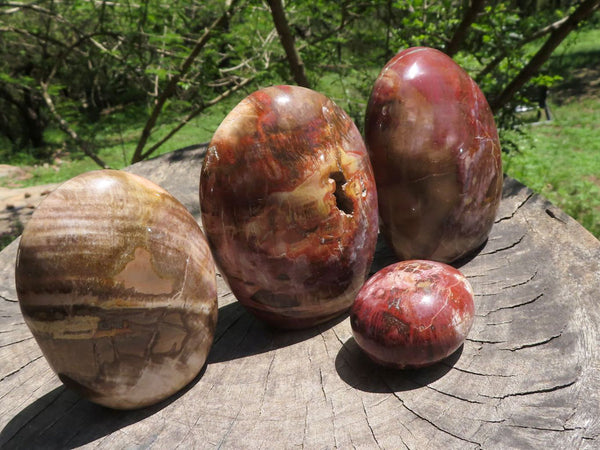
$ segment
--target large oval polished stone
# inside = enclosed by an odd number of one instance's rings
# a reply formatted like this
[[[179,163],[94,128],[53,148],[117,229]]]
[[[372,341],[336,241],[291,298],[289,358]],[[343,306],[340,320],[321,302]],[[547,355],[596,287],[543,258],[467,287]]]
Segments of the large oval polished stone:
[[[200,198],[203,225],[215,258],[237,299],[257,317],[275,326],[286,328],[303,328],[328,320],[348,309],[367,276],[374,252],[378,228],[376,188],[371,167],[361,135],[344,111],[323,95],[309,89],[292,86],[274,86],[256,91],[238,104],[223,121],[211,140],[201,173]]]
[[[80,175],[61,185],[40,204],[22,234],[16,264],[16,287],[22,313],[49,364],[65,384],[93,402],[114,408],[127,409],[142,407],[161,401],[186,385],[200,372],[212,344],[217,317],[216,279],[214,262],[205,238],[198,224],[181,203],[160,187],[139,176],[120,171],[104,170]]]
[[[400,259],[427,259],[450,262],[466,255],[479,247],[486,239],[492,227],[500,200],[503,180],[500,145],[493,115],[483,94],[477,85],[462,68],[442,52],[429,48],[418,47],[405,50],[393,57],[382,70],[374,85],[367,109],[365,128],[367,146],[372,162],[377,184],[382,232]]]

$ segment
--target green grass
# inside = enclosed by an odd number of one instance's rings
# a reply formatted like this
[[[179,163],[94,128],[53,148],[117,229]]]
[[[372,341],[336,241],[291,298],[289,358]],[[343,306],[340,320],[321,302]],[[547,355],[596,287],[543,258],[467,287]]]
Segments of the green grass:
[[[58,129],[49,128],[45,135],[49,147],[58,150],[58,159],[44,163],[39,163],[35,156],[22,153],[5,162],[26,168],[32,176],[25,180],[17,181],[0,179],[0,186],[21,187],[43,184],[62,182],[82,173],[100,168],[97,164],[83,153],[80,149],[73,147],[65,147],[66,135]],[[98,149],[97,155],[111,167],[119,169],[129,165],[147,116],[138,110],[134,117],[127,117],[122,113],[117,113],[94,124],[87,126],[86,135],[93,136],[93,141]],[[206,114],[196,117],[156,151],[153,157],[192,145],[208,142],[216,129],[231,107],[239,100],[228,99],[228,101],[214,106]],[[171,113],[171,118],[165,119],[163,123],[155,127],[146,147],[147,149],[167,134],[177,123],[178,116]]]
[[[550,106],[554,116],[552,121],[539,123],[523,127],[524,135],[512,135],[521,150],[504,157],[505,172],[544,196],[577,220],[600,239],[600,68],[597,63],[600,58],[600,30],[590,29],[571,37],[557,50],[548,65],[550,69],[562,76],[564,81],[550,90]]]
[[[552,122],[527,127],[525,137],[517,137],[521,149],[520,153],[513,153],[505,157],[505,173],[519,180],[536,192],[540,193],[577,220],[596,236],[600,236],[600,98],[588,98],[581,101],[574,101],[560,105],[551,105],[555,118]]]
[[[573,34],[558,48],[546,67],[551,75],[560,75],[564,80],[550,90],[550,103],[554,117],[553,121],[523,127],[520,133],[510,133],[503,135],[517,142],[520,151],[504,155],[505,172],[544,196],[572,216],[600,238],[600,68],[597,63],[600,59],[600,30],[589,27]],[[99,149],[98,155],[114,168],[127,167],[149,111],[140,110],[136,112],[116,113],[93,125],[87,125],[87,135],[91,135]],[[64,148],[65,136],[61,131],[50,129],[46,137],[53,149],[62,149],[61,164],[35,165],[35,159],[25,154],[8,163],[29,167],[33,177],[19,183],[23,186],[64,181],[80,173],[99,168],[96,164],[76,149]],[[154,156],[180,148],[209,141],[213,133],[232,106],[246,94],[240,92],[236,96],[214,107],[195,119],[163,146]],[[335,75],[329,75],[319,80],[315,88],[332,98],[352,116],[358,124],[362,124],[365,105],[355,99],[368,97],[368,93],[358,92],[354,78],[365,77],[375,78],[378,72],[368,73],[363,70],[350,72],[346,78]],[[171,129],[177,117],[173,113],[172,118],[156,128],[149,145],[155,142]]]

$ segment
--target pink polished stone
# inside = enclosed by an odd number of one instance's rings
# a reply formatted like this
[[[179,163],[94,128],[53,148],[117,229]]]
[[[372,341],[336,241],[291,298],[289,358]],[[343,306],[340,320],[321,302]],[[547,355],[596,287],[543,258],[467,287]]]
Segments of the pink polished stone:
[[[372,170],[363,140],[354,124],[344,111],[323,95],[305,88],[289,86],[275,86],[256,91],[237,105],[224,120],[213,136],[202,169],[200,187],[200,199],[204,228],[216,260],[237,299],[257,317],[275,326],[286,328],[303,328],[328,320],[348,309],[366,277],[373,257],[378,229],[377,196]]]
[[[473,323],[474,313],[473,291],[465,277],[453,267],[438,262],[413,260],[396,263],[381,270],[368,280],[360,291],[352,307],[350,315],[353,334],[357,343],[371,359],[380,364],[398,368],[419,368],[440,361],[453,353],[462,345]]]
[[[418,47],[402,51],[389,61],[375,82],[367,109],[365,129],[367,146],[372,162],[377,184],[382,232],[400,259],[428,259],[450,262],[468,254],[485,242],[493,224],[501,196],[503,182],[500,145],[493,115],[483,94],[477,85],[462,68],[442,52],[429,48]]]

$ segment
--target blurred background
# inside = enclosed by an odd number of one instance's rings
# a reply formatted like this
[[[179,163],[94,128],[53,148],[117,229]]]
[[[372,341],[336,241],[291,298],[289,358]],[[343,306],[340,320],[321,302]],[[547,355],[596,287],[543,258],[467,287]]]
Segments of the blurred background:
[[[181,148],[205,143],[231,108],[251,91],[273,84],[300,84],[322,92],[347,111],[361,130],[371,86],[385,63],[401,49],[420,45],[438,48],[454,58],[479,84],[493,109],[501,138],[505,172],[551,200],[600,238],[600,0],[513,0],[509,1],[463,0],[286,0],[171,1],[153,0],[39,0],[35,1],[0,1],[0,249],[18,236],[35,205],[57,184],[83,172],[103,167],[119,168]]]

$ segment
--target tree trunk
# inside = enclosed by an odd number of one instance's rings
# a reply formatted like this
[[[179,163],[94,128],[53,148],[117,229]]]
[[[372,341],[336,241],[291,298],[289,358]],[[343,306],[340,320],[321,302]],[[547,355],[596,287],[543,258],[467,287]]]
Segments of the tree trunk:
[[[544,44],[521,71],[504,89],[497,98],[489,103],[494,113],[496,113],[509,102],[512,98],[536,73],[549,58],[552,53],[571,31],[573,31],[579,23],[587,18],[597,9],[600,4],[600,0],[584,0],[568,18],[568,19],[552,32]]]
[[[299,86],[310,88],[310,84],[305,74],[304,65],[298,52],[295,46],[294,37],[290,29],[281,0],[267,0],[270,8],[274,23],[280,38],[281,43],[285,51],[294,80]]]
[[[111,167],[93,152],[91,144],[80,137],[76,132],[60,114],[57,110],[51,97],[48,91],[48,87],[47,83],[41,82],[40,85],[42,92],[42,96],[52,116],[62,131],[66,134],[79,146],[81,150],[97,164],[105,170]]]
[[[42,148],[45,144],[44,135],[44,131],[46,127],[46,123],[42,118],[39,100],[33,97],[30,92],[24,92],[23,98],[23,102],[20,108],[20,112],[22,121],[22,133],[23,147],[30,143],[33,148]]]
[[[479,449],[585,449],[600,448],[600,376],[600,307],[600,242],[573,219],[514,180],[506,179],[500,209],[489,239],[476,256],[459,266],[475,291],[476,317],[464,346],[446,360],[421,370],[401,371],[382,368],[369,361],[355,342],[347,315],[307,330],[283,331],[268,327],[249,314],[235,299],[221,275],[217,276],[219,313],[215,336],[205,369],[191,384],[160,404],[133,411],[115,411],[89,403],[64,386],[50,368],[23,319],[17,299],[14,276],[18,245],[16,241],[0,253],[0,449],[54,448],[250,448],[360,448],[472,450]],[[201,147],[165,155],[127,169],[164,187],[199,218],[197,179],[206,149]],[[375,255],[373,271],[396,261],[382,240]],[[111,338],[98,335],[97,345],[112,345]],[[97,366],[111,368],[112,361],[99,361]],[[91,349],[80,357],[95,359]],[[57,314],[56,320],[68,320],[68,316]]]

